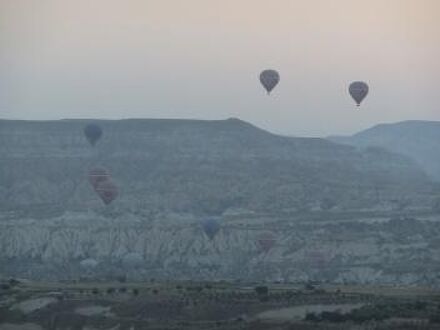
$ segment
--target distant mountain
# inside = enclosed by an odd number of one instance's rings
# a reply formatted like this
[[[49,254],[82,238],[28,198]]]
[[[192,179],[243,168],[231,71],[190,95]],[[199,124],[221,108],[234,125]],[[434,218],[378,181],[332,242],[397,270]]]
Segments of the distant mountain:
[[[329,139],[335,142],[361,147],[375,146],[384,148],[390,151],[399,153],[410,157],[422,166],[426,173],[436,180],[440,181],[440,122],[432,121],[405,121],[393,124],[381,124],[368,129],[349,137],[330,137]]]
[[[432,188],[429,179],[414,162],[404,156],[376,149],[360,151],[353,147],[336,144],[325,139],[309,138],[291,138],[274,135],[237,119],[218,121],[176,120],[141,120],[97,121],[104,131],[103,139],[94,147],[90,146],[83,135],[83,128],[88,121],[72,120],[44,122],[0,121],[0,167],[0,210],[30,209],[34,217],[41,210],[83,210],[89,205],[101,205],[87,181],[88,170],[98,165],[108,168],[121,191],[119,199],[114,203],[118,208],[160,210],[198,214],[220,215],[230,209],[240,208],[256,212],[277,213],[320,208],[357,209],[372,209],[403,200],[416,208],[430,202],[425,195]]]

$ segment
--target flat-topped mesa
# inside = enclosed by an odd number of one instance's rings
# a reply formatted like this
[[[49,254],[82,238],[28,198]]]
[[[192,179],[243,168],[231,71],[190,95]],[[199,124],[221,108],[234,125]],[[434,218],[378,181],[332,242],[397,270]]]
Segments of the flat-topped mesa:
[[[100,205],[88,182],[87,173],[92,167],[101,166],[107,168],[120,191],[118,199],[111,206],[121,210],[144,209],[219,215],[231,208],[239,208],[265,213],[307,211],[320,208],[346,210],[374,209],[386,207],[396,200],[415,208],[427,207],[432,201],[431,193],[434,188],[422,170],[409,158],[382,150],[370,149],[360,151],[355,148],[316,138],[294,138],[275,135],[235,118],[212,121],[165,119],[94,120],[103,130],[102,137],[95,147],[90,146],[83,134],[83,127],[92,120],[68,120],[40,122],[24,121],[0,121],[1,142],[0,151],[0,210],[33,209],[40,205],[51,205],[61,210],[83,210]]]

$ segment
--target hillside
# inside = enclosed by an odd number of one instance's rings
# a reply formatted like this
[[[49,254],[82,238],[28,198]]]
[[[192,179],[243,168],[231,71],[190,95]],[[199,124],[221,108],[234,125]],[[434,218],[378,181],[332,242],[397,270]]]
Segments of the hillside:
[[[145,208],[151,211],[170,211],[206,215],[219,215],[231,208],[240,208],[258,212],[277,213],[331,206],[340,209],[375,209],[403,201],[417,207],[430,205],[425,195],[431,188],[428,178],[412,161],[402,156],[373,149],[360,152],[353,147],[338,145],[322,139],[290,138],[273,135],[240,120],[232,119],[223,121],[154,120],[99,121],[105,135],[94,149],[89,145],[83,135],[82,130],[86,122],[69,120],[54,122],[0,122],[1,141],[0,210],[25,210],[30,208],[33,216],[38,216],[38,209],[78,210],[100,205],[87,180],[87,171],[96,166],[104,166],[110,171],[121,192],[120,197],[114,204],[117,209]]]
[[[82,132],[87,122],[79,120],[44,122],[0,121],[0,276],[17,276],[36,279],[78,279],[81,275],[110,280],[123,274],[136,279],[154,278],[177,279],[280,279],[292,281],[323,280],[334,282],[428,284],[438,283],[440,221],[435,203],[440,191],[413,161],[406,157],[375,148],[362,150],[321,139],[291,138],[274,135],[237,119],[220,121],[170,120],[142,120],[98,121],[105,134],[94,149],[89,145]],[[119,197],[108,207],[97,197],[87,179],[88,170],[98,165],[107,167],[120,191]],[[215,216],[220,222],[220,230],[211,241],[202,231],[201,220],[207,216]],[[273,249],[263,252],[258,238],[268,231],[274,237]]]
[[[403,154],[412,158],[433,178],[440,182],[440,122],[426,121],[405,121],[400,123],[390,124],[381,124],[360,132],[350,137],[331,137],[330,140],[341,143],[344,143],[360,147],[373,146],[381,147],[391,151]]]

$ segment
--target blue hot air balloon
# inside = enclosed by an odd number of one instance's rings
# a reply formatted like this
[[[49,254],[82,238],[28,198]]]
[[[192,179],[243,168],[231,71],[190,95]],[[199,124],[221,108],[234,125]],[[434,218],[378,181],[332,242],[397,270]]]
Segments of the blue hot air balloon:
[[[92,146],[94,146],[96,143],[101,137],[103,133],[103,132],[100,126],[96,124],[92,123],[93,124],[88,124],[84,129],[84,133],[87,139]]]
[[[220,229],[220,224],[218,220],[214,218],[207,218],[202,221],[202,227],[205,233],[211,241],[213,239]]]

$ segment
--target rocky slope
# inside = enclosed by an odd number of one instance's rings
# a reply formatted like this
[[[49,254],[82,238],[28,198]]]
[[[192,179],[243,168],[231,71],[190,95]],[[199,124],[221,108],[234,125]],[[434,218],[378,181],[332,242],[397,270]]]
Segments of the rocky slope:
[[[77,279],[84,275],[105,279],[114,279],[123,274],[135,280],[144,279],[225,279],[260,280],[265,279],[300,282],[312,280],[339,283],[362,283],[438,285],[440,281],[440,222],[438,216],[423,217],[419,220],[401,217],[376,216],[372,217],[358,215],[356,220],[345,220],[336,216],[330,221],[304,217],[275,218],[271,217],[223,217],[221,230],[211,242],[204,234],[197,218],[169,214],[153,220],[147,220],[125,214],[111,218],[96,214],[81,214],[67,213],[61,217],[45,220],[23,219],[19,221],[3,222],[0,226],[2,275],[38,279]],[[270,230],[276,238],[273,248],[266,253],[262,251],[258,243],[259,234]],[[97,266],[84,266],[80,263],[89,257],[97,261]]]
[[[352,147],[338,145],[322,139],[289,138],[273,135],[239,120],[232,119],[224,121],[135,120],[100,122],[105,135],[95,148],[90,147],[82,133],[85,121],[35,122],[1,122],[0,164],[2,168],[0,175],[0,210],[30,209],[33,216],[52,210],[83,210],[99,204],[86,178],[89,169],[101,164],[108,169],[122,192],[115,206],[119,209],[185,212],[196,214],[221,214],[230,208],[243,208],[258,212],[278,212],[316,208],[329,203],[339,209],[375,208],[397,201],[411,202],[415,208],[429,205],[427,197],[432,187],[427,177],[411,160],[399,155],[373,149],[358,151]]]
[[[88,144],[82,133],[85,121],[70,120],[51,122],[0,121],[0,261],[2,274],[42,279],[76,278],[86,275],[103,278],[125,274],[137,278],[199,278],[311,280],[374,282],[437,283],[439,217],[434,205],[440,191],[416,164],[408,158],[379,149],[359,150],[320,139],[287,138],[270,134],[238,119],[221,121],[139,120],[99,121],[105,135],[94,149]],[[120,190],[120,197],[106,208],[87,182],[87,170],[98,165],[107,167]],[[212,242],[204,234],[199,222],[206,216],[217,216],[222,228]],[[270,230],[276,239],[274,246],[267,254],[258,246],[259,234]]]
[[[360,147],[364,147],[373,146],[382,147],[388,150],[406,155],[410,157],[423,167],[426,172],[433,178],[440,182],[440,122],[426,121],[406,121],[393,124],[384,124],[378,125],[349,137],[332,137],[329,139],[339,143],[349,144]]]

